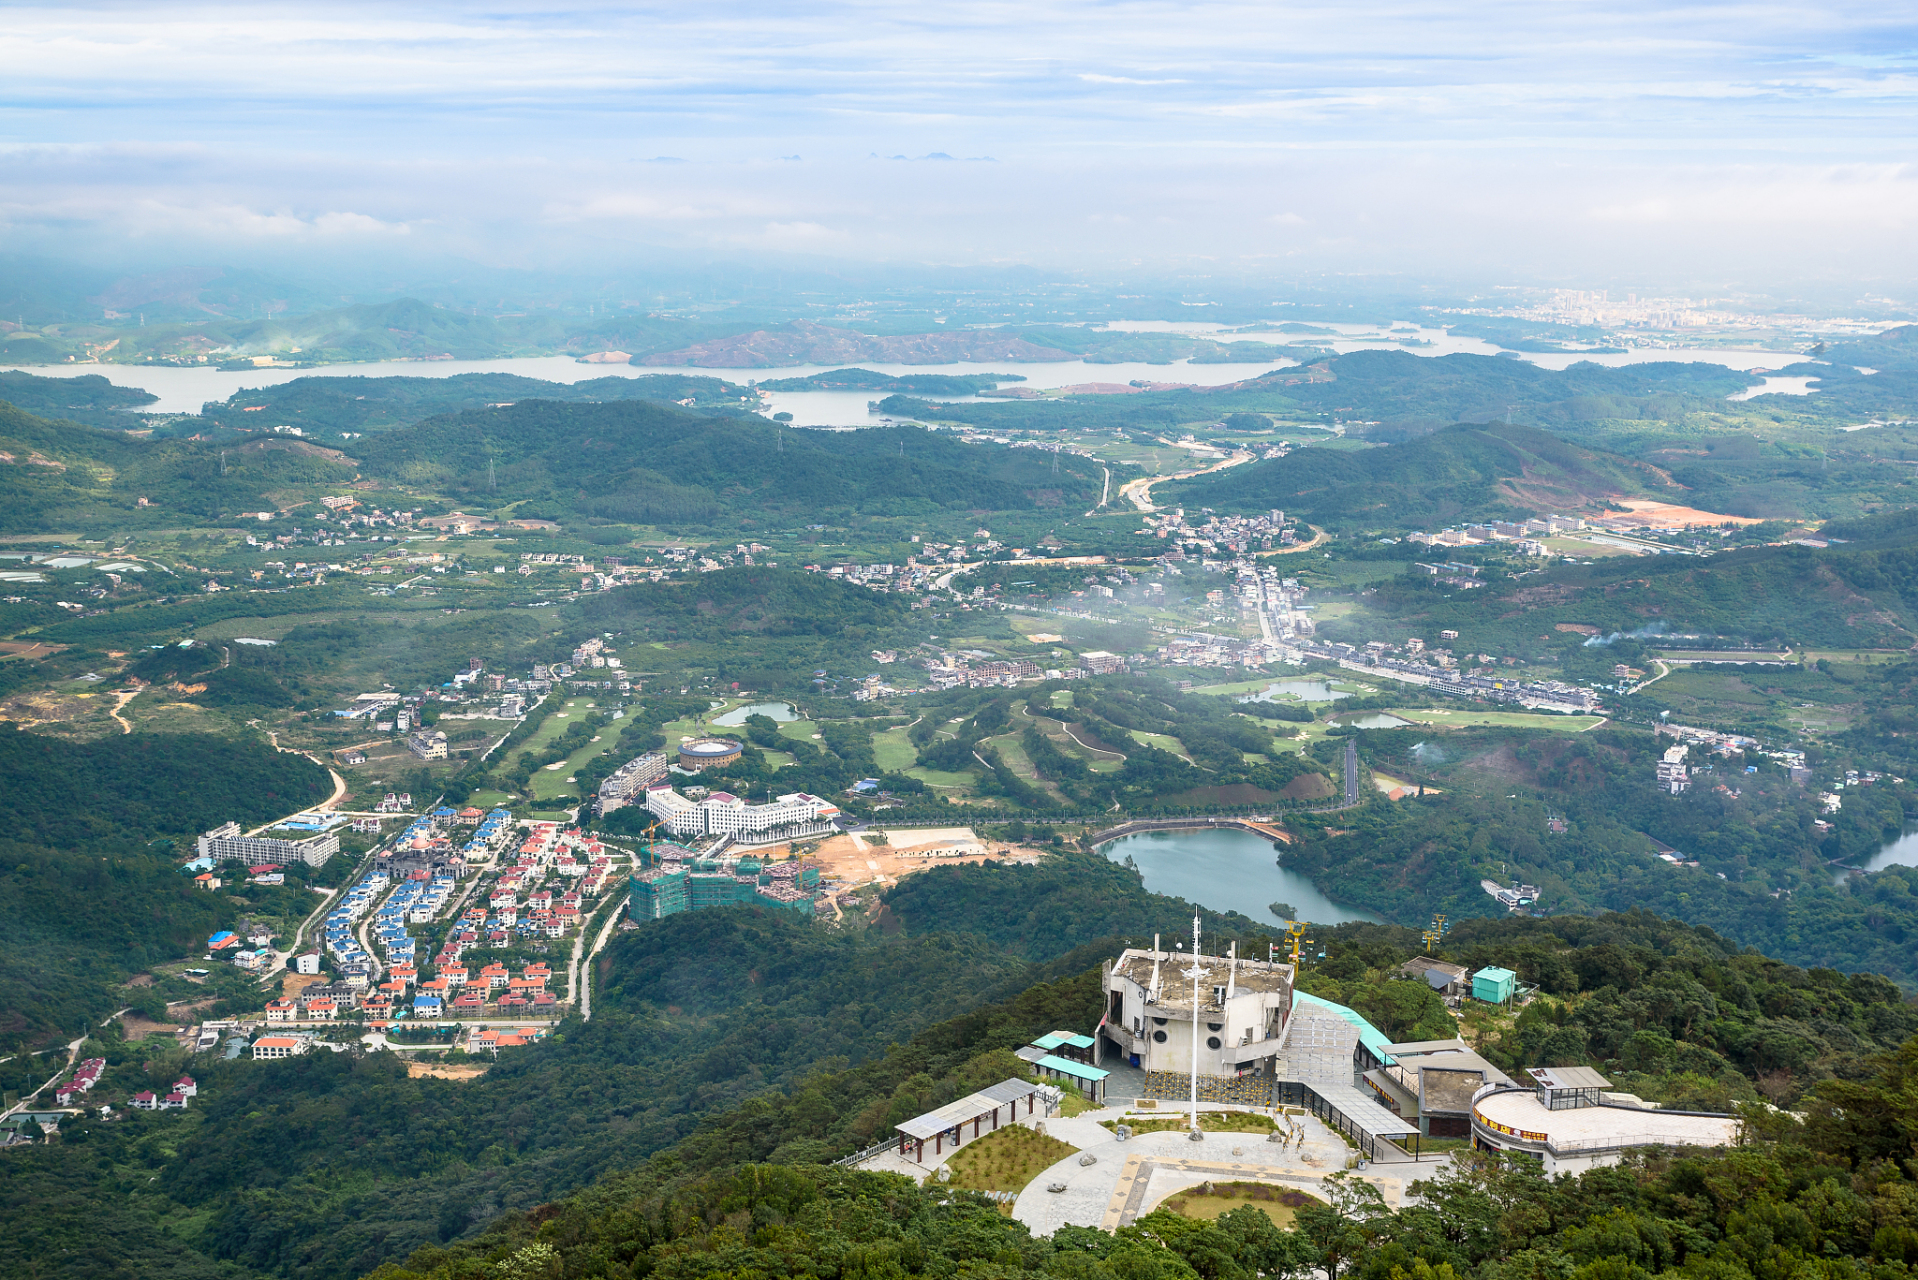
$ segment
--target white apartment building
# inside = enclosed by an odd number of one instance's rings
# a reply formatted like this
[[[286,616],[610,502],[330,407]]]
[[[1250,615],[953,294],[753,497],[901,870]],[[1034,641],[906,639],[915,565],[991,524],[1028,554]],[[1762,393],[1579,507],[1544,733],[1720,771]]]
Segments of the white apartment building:
[[[339,838],[336,832],[326,832],[305,841],[292,841],[274,838],[243,836],[237,822],[229,822],[197,837],[195,850],[199,855],[216,861],[227,860],[243,861],[251,865],[273,863],[282,865],[297,861],[316,867],[324,865],[339,849]]]

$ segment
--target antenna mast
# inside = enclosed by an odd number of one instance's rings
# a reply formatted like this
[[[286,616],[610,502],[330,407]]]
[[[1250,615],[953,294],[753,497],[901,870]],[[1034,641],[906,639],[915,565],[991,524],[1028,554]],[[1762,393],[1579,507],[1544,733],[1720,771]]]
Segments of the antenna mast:
[[[1190,1111],[1190,1141],[1203,1141],[1203,1136],[1199,1127],[1197,1104],[1201,1009],[1199,995],[1199,978],[1205,971],[1199,962],[1200,930],[1200,917],[1195,913],[1193,920],[1193,946],[1191,966],[1184,974],[1192,979],[1193,1004]]]

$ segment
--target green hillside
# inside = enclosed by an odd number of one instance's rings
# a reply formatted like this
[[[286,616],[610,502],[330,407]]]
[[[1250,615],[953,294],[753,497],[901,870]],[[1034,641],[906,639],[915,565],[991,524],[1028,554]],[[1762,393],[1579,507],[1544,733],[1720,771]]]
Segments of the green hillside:
[[[117,386],[98,373],[72,377],[44,377],[17,370],[0,371],[0,401],[42,417],[51,417],[108,428],[133,429],[146,425],[136,412],[159,398],[142,389]],[[0,358],[9,358],[10,351],[0,350]]]
[[[347,432],[362,433],[386,431],[431,417],[531,399],[567,402],[643,400],[674,404],[690,399],[694,409],[744,413],[746,390],[717,378],[668,374],[633,377],[609,376],[565,384],[505,373],[474,373],[445,377],[302,377],[283,384],[242,390],[225,401],[209,403],[197,418],[180,421],[175,430],[204,432],[215,427],[247,432],[285,423],[321,439]]]
[[[621,936],[601,959],[594,1020],[568,1019],[549,1042],[506,1052],[476,1081],[410,1078],[393,1054],[313,1054],[278,1064],[185,1057],[169,1042],[125,1043],[111,1026],[84,1051],[107,1058],[113,1086],[191,1068],[202,1093],[185,1116],[144,1115],[72,1128],[58,1144],[17,1150],[0,1167],[0,1193],[36,1208],[0,1239],[0,1270],[31,1275],[34,1256],[78,1256],[87,1274],[164,1274],[184,1280],[342,1280],[376,1271],[386,1280],[541,1274],[622,1277],[643,1274],[872,1274],[847,1259],[923,1240],[916,1274],[1077,1276],[1191,1276],[1155,1220],[1112,1238],[1081,1229],[1038,1241],[963,1192],[942,1208],[901,1183],[829,1172],[822,1162],[867,1145],[898,1121],[1023,1070],[1009,1050],[1052,1028],[1090,1029],[1101,1014],[1098,965],[1129,937],[1184,925],[1192,906],[1145,893],[1129,869],[1074,854],[1029,867],[947,867],[889,890],[880,928],[835,933],[746,907],[675,916]],[[1532,1008],[1487,1030],[1479,1049],[1507,1071],[1542,1062],[1599,1065],[1623,1087],[1674,1106],[1726,1107],[1769,1097],[1809,1117],[1806,1126],[1775,1116],[1760,1136],[1820,1153],[1789,1159],[1818,1178],[1886,1177],[1879,1160],[1904,1157],[1902,1130],[1854,1122],[1902,1085],[1879,1058],[1918,1029],[1918,1012],[1884,979],[1794,968],[1699,930],[1634,912],[1591,919],[1463,921],[1439,954],[1473,966],[1504,964],[1543,988]],[[1451,1021],[1429,989],[1388,976],[1422,946],[1410,929],[1348,924],[1319,933],[1324,953],[1301,978],[1306,990],[1359,1008],[1394,1035]],[[739,1236],[708,1232],[704,1212],[665,1211],[663,1197],[717,1195],[744,1183]],[[1035,911],[1016,945],[965,928],[1016,901]],[[1273,939],[1207,912],[1208,940],[1257,955]],[[1571,1209],[1523,1219],[1525,1239],[1542,1248],[1585,1218]],[[1323,1240],[1309,1231],[1262,1246],[1297,1252],[1296,1271],[1323,1260]],[[825,1188],[796,1222],[770,1219],[787,1187]],[[1496,1259],[1432,1239],[1419,1256],[1482,1268]],[[1515,1169],[1498,1176],[1499,1196],[1523,1204],[1546,1186]],[[1246,1277],[1233,1246],[1204,1254],[1207,1276]],[[1368,1216],[1383,1249],[1420,1220]],[[1134,1248],[1160,1262],[1105,1271],[1099,1257]],[[846,1237],[824,1265],[808,1261],[829,1231]],[[1783,1157],[1760,1144],[1727,1170]],[[1889,1250],[1868,1231],[1843,1248]],[[1694,1209],[1692,1231],[1718,1231]],[[712,1250],[738,1265],[713,1271]],[[1617,1188],[1593,1212],[1611,1213]]]
[[[1909,372],[1918,371],[1918,325],[1903,325],[1869,337],[1831,343],[1815,354],[1816,358],[1836,366],[1860,366],[1877,370]]]
[[[360,451],[367,473],[411,485],[429,485],[456,499],[493,505],[532,500],[621,521],[706,523],[752,516],[827,519],[848,512],[900,515],[971,509],[1007,511],[1084,507],[1097,502],[1103,479],[1099,465],[1085,458],[1061,457],[1056,477],[1051,453],[966,444],[950,436],[914,428],[877,428],[851,432],[798,431],[759,420],[714,420],[653,403],[576,404],[532,401],[432,420],[370,439]]]
[[[1581,508],[1610,498],[1652,496],[1674,500],[1680,493],[1654,469],[1626,458],[1576,446],[1536,427],[1495,424],[1480,426],[1462,424],[1397,444],[1361,450],[1301,449],[1287,456],[1154,487],[1156,503],[1248,513],[1278,507],[1322,527],[1421,527],[1472,519],[1525,517],[1542,510]]]
[[[233,927],[222,902],[180,872],[195,834],[235,818],[248,826],[292,813],[325,797],[331,789],[326,772],[300,755],[277,752],[262,742],[228,741],[208,735],[140,734],[82,744],[0,725],[0,830],[0,1045],[3,1049],[42,1044],[56,1034],[66,1038],[115,1008],[163,995],[154,989],[128,994],[119,984],[141,967],[187,955],[215,929]],[[302,869],[286,887],[256,890],[255,904],[265,919],[285,912],[296,919],[312,908]]]
[[[277,507],[271,495],[285,485],[342,484],[353,479],[356,470],[345,456],[299,440],[278,437],[250,440],[224,450],[185,440],[140,440],[115,431],[39,417],[0,402],[0,473],[0,532],[23,534],[110,524],[118,528],[151,528],[203,521],[213,523],[242,511]]]

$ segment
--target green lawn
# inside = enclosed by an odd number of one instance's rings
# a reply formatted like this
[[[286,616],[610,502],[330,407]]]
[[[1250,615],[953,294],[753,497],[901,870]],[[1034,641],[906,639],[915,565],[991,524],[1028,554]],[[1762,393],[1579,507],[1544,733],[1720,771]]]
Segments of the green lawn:
[[[577,719],[593,709],[594,703],[587,698],[567,699],[557,710],[549,714],[532,736],[514,750],[514,755],[524,752],[538,754],[549,748]]]
[[[1190,761],[1189,755],[1181,742],[1175,737],[1138,730],[1129,730],[1129,734],[1134,740],[1172,753]]]
[[[1808,661],[1823,659],[1836,663],[1867,665],[1902,661],[1910,657],[1907,650],[1859,650],[1805,649],[1801,656]]]
[[[975,782],[974,775],[968,772],[947,772],[916,767],[907,771],[908,775],[924,782],[930,786],[945,789],[967,789]]]
[[[901,772],[910,768],[917,762],[917,753],[907,735],[905,726],[898,726],[872,736],[873,751],[878,766],[882,772]]]
[[[533,799],[536,803],[561,794],[579,794],[576,787],[565,780],[593,758],[612,749],[616,743],[616,734],[610,727],[597,736],[601,740],[584,744],[557,768],[542,768],[534,771],[530,784]]]
[[[1054,785],[1040,778],[1038,771],[1025,752],[1018,736],[1009,735],[990,740],[1006,765],[1027,782],[1036,784],[1042,789],[1058,798],[1064,799]]]

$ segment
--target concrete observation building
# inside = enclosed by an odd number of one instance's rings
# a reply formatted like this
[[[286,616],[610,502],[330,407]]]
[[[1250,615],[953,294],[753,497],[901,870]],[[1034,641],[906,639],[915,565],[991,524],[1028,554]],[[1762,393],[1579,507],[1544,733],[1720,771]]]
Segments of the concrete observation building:
[[[1303,1105],[1373,1158],[1395,1158],[1384,1143],[1415,1150],[1422,1137],[1470,1137],[1478,1148],[1539,1156],[1547,1173],[1576,1172],[1616,1161],[1623,1151],[1641,1146],[1726,1146],[1737,1140],[1736,1117],[1660,1110],[1610,1089],[1603,1077],[1586,1068],[1533,1068],[1521,1085],[1458,1039],[1396,1044],[1355,1010],[1296,990],[1294,967],[1273,957],[1262,960],[1161,950],[1149,950],[1129,948],[1103,968],[1106,1008],[1084,1056],[1095,1069],[1107,1062],[1146,1098],[1262,1106]],[[1480,999],[1503,1003],[1514,999],[1507,970],[1492,970]],[[1052,1054],[1072,1053],[1081,1038],[1055,1033]],[[1463,970],[1439,973],[1445,987],[1465,986]],[[1437,990],[1441,983],[1422,970],[1421,975]]]

